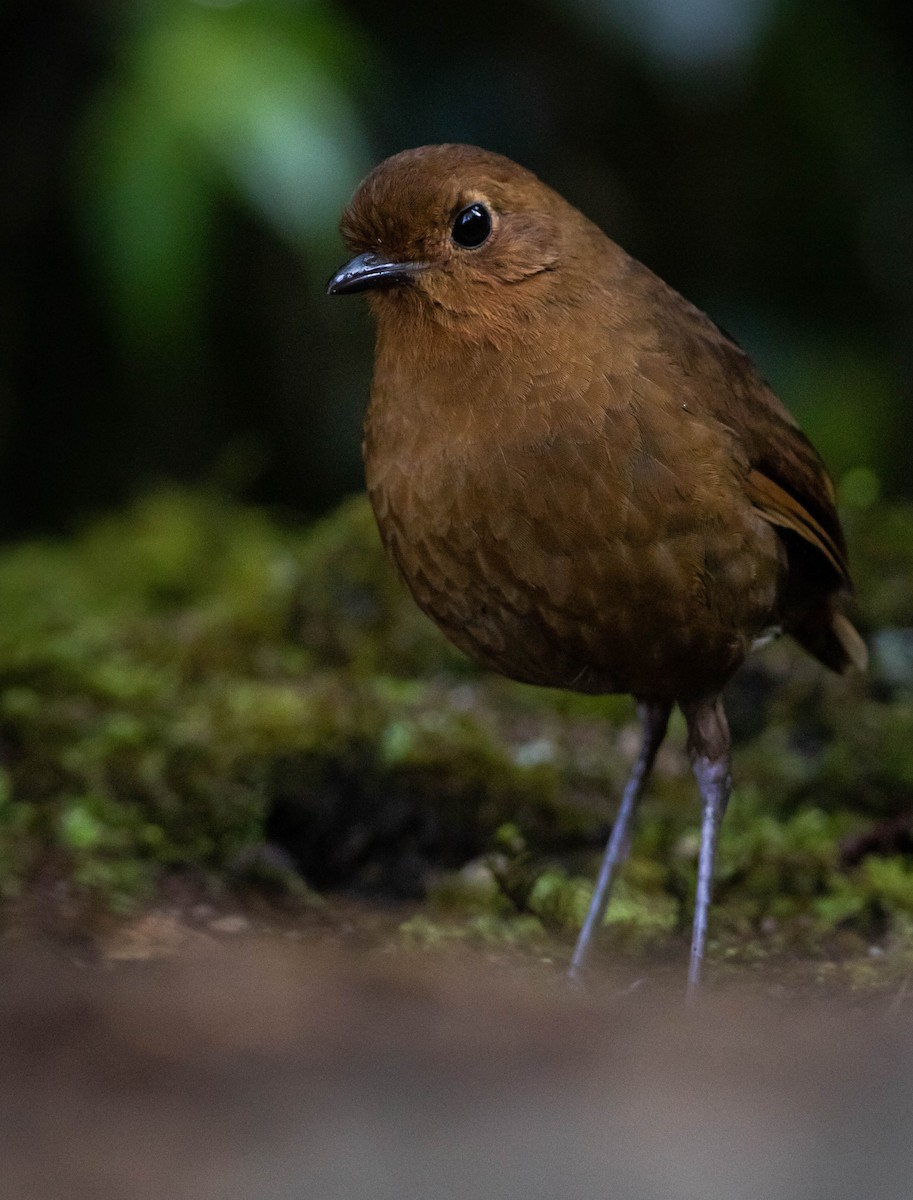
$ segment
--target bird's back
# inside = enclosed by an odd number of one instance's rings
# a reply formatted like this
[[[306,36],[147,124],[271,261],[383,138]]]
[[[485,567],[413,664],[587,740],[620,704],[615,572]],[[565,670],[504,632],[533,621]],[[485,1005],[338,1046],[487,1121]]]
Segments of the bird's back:
[[[743,495],[764,520],[775,528],[786,557],[786,568],[777,599],[778,624],[831,669],[865,668],[867,653],[864,644],[834,601],[852,590],[845,540],[836,509],[834,488],[820,455],[739,345],[701,312],[633,259],[631,275],[658,327],[667,363],[672,357],[687,382],[677,386],[688,395],[685,402],[720,432],[739,468]]]

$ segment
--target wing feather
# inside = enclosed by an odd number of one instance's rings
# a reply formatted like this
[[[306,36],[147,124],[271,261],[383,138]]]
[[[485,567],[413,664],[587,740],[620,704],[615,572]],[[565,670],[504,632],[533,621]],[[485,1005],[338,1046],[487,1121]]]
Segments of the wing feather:
[[[668,373],[680,372],[680,390],[689,410],[729,433],[734,461],[742,464],[745,493],[748,500],[770,524],[795,535],[814,552],[791,564],[792,573],[804,576],[810,593],[826,594],[851,586],[845,542],[836,509],[834,487],[820,456],[738,343],[693,305],[632,259],[631,272],[637,274],[660,348],[665,355]]]
[[[848,571],[842,538],[838,541],[811,513],[802,503],[758,469],[752,467],[746,479],[746,492],[752,504],[772,525],[791,530],[822,553],[839,577],[848,582]]]

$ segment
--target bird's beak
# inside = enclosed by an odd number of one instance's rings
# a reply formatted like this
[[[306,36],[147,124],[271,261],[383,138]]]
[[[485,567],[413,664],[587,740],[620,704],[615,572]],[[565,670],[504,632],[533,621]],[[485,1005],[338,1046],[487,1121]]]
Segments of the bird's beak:
[[[395,262],[386,260],[372,253],[365,253],[355,257],[341,268],[329,281],[326,289],[327,295],[351,294],[371,289],[380,288],[407,282],[417,274],[427,269],[429,264],[421,262]]]

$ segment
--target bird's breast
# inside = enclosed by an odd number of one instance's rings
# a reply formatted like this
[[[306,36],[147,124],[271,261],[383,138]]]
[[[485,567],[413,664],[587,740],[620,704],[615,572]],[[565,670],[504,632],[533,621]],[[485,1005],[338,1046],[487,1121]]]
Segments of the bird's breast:
[[[498,401],[477,391],[467,404],[466,376],[421,394],[419,388],[393,391],[376,381],[366,424],[364,448],[368,489],[384,543],[419,605],[461,649],[491,668],[523,681],[584,691],[682,695],[710,684],[718,687],[734,669],[773,608],[778,553],[748,504],[735,505],[728,475],[723,477],[704,430],[665,434],[630,403],[612,403],[623,386],[604,383],[601,403],[579,373],[576,387],[556,387],[555,379],[525,381]],[[705,478],[700,478],[700,455],[707,459]]]

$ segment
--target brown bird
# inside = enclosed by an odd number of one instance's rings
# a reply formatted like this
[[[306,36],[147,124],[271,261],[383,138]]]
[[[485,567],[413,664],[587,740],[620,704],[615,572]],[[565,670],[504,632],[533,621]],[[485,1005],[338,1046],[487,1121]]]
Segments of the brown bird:
[[[627,785],[569,973],[577,979],[606,908],[613,876],[627,853],[630,825],[675,703],[683,710],[703,812],[688,990],[700,981],[718,829],[730,794],[730,738],[720,692],[754,645],[784,631],[836,672],[866,665],[866,646],[837,604],[851,582],[830,479],[816,451],[739,346],[694,306],[630,256],[540,179],[505,157],[469,146],[437,145],[406,151],[383,162],[362,182],[341,218],[341,233],[353,257],[328,283],[330,295],[367,291],[377,326],[376,359],[363,445],[368,490],[383,541],[418,604],[457,646],[486,666],[518,681],[591,693],[631,693],[643,722],[643,745]]]

